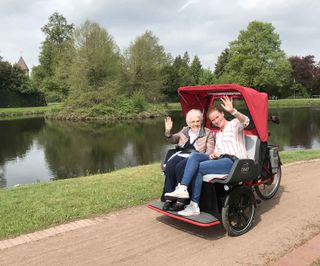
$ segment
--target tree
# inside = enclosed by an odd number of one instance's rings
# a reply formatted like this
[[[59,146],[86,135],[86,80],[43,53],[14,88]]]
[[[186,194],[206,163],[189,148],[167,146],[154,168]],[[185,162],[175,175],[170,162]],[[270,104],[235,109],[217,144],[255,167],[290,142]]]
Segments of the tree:
[[[172,65],[175,76],[176,76],[175,83],[176,86],[175,91],[181,86],[184,86],[191,85],[192,81],[192,77],[190,77],[190,68],[189,64],[190,62],[190,58],[188,54],[188,52],[185,52],[182,58],[179,54],[176,58],[175,58]]]
[[[85,23],[75,30],[75,56],[71,67],[70,78],[70,95],[68,101],[70,105],[78,107],[91,107],[100,104],[107,105],[116,95],[120,93],[123,76],[123,70],[122,59],[118,47],[109,33],[98,24],[87,20]]]
[[[6,61],[2,61],[2,59],[0,56],[0,90],[2,90],[9,89],[11,85],[10,86],[10,81],[11,71],[12,67],[10,63]]]
[[[188,52],[185,52],[183,56],[179,55],[175,58],[171,66],[166,67],[165,71],[166,75],[163,92],[170,101],[177,101],[178,99],[177,89],[182,86],[189,86],[201,84],[207,84],[212,83],[212,74],[209,70],[204,72],[200,61],[198,57],[199,56],[195,56],[190,66],[190,58]]]
[[[33,68],[32,75],[32,79],[37,86],[45,93],[46,97],[49,101],[61,101],[67,97],[69,89],[68,79],[69,73],[69,69],[72,63],[74,52],[73,36],[74,26],[73,24],[68,24],[65,18],[57,12],[54,12],[49,18],[49,22],[44,26],[41,29],[45,35],[45,40],[42,44],[39,60],[39,65]]]
[[[126,51],[126,64],[128,76],[129,90],[129,94],[132,94],[137,91],[141,91],[148,101],[157,102],[161,97],[161,90],[166,78],[163,75],[163,68],[169,64],[170,60],[169,56],[166,54],[163,46],[159,44],[159,39],[150,31],[146,31],[145,33],[134,40]]]
[[[295,82],[300,84],[306,89],[307,89],[308,93],[311,94],[315,81],[317,74],[317,67],[315,64],[314,56],[312,55],[307,55],[309,56],[302,57],[294,56],[289,58],[289,63],[290,61],[293,70],[292,74]]]
[[[199,83],[202,72],[202,66],[200,61],[198,57],[199,56],[195,56],[191,64],[189,72],[192,80],[192,84],[189,85],[198,85],[201,83]]]
[[[46,103],[43,96],[33,85],[29,78],[24,72],[18,64],[11,65],[8,61],[2,61],[2,58],[0,56],[0,107],[15,107],[32,106],[45,105]]]
[[[181,86],[186,86],[188,83],[187,78],[188,80],[188,76],[189,68],[188,63],[186,55],[187,52],[186,51],[184,58],[184,59],[179,55],[175,58],[172,65],[174,73],[175,73],[175,84],[176,86],[175,91]]]
[[[190,60],[189,56],[187,52],[185,52],[183,57],[182,59],[181,55],[176,56],[176,57],[171,65],[164,68],[165,76],[164,74],[165,80],[163,86],[163,92],[168,100],[171,101],[177,101],[178,99],[177,89],[182,86],[186,86],[190,84],[191,79],[190,78],[190,72],[189,65],[188,65]]]
[[[38,89],[37,91],[36,89],[30,81],[29,77],[27,76],[26,75],[18,64],[14,64],[11,69],[10,80],[11,85],[9,88],[14,91],[24,94],[29,94],[38,93]]]
[[[214,74],[210,69],[203,69],[201,73],[201,75],[199,79],[199,84],[205,85],[218,83]]]
[[[72,39],[72,35],[74,28],[74,24],[68,24],[66,19],[61,15],[57,12],[54,12],[49,18],[49,22],[44,26],[40,29],[44,32],[46,36],[46,41],[51,44],[59,46],[57,47],[62,49],[61,45],[68,41]]]
[[[162,93],[165,97],[165,100],[172,102],[176,102],[178,99],[177,90],[178,86],[177,75],[173,66],[168,64],[162,68],[162,76],[164,77],[164,81],[162,85]]]
[[[314,78],[312,84],[312,93],[310,94],[314,95],[312,94],[316,95],[320,95],[320,65],[319,62],[316,66]]]
[[[228,63],[229,55],[229,50],[227,47],[220,55],[218,58],[217,63],[215,65],[215,69],[214,73],[217,78],[218,78],[224,73],[226,64]]]
[[[19,93],[26,94],[31,94],[37,92],[35,88],[32,85],[29,79],[25,74],[21,68],[16,64],[12,65],[8,62],[6,61],[2,61],[0,56],[0,90],[14,91]]]
[[[280,41],[279,37],[271,23],[266,23],[254,21],[249,24],[247,30],[241,30],[238,39],[230,43],[228,62],[226,63],[224,72],[221,76],[222,81],[230,83],[238,83],[243,85],[252,87],[269,92],[269,94],[280,96],[286,93],[285,89],[288,89],[288,87],[291,82],[291,67],[284,52],[280,48],[281,41]]]
[[[194,83],[193,78],[194,77],[190,76],[190,58],[188,52],[186,51],[183,56],[180,62],[178,60],[177,69],[180,80],[179,88],[181,86],[186,86],[191,85]]]

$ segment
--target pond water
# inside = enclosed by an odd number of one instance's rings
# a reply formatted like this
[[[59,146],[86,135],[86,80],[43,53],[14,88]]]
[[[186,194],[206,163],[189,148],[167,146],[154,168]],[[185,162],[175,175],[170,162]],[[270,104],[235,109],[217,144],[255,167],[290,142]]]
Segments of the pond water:
[[[75,177],[97,173],[107,172],[125,167],[152,163],[161,160],[169,146],[163,134],[164,127],[162,118],[139,122],[121,122],[112,124],[75,122],[48,120],[41,118],[31,118],[27,119],[0,121],[0,187],[9,187],[19,184],[23,184]],[[293,108],[288,109],[271,109],[268,114],[280,116],[280,125],[270,124],[269,129],[272,133],[270,142],[279,144],[281,150],[300,149],[311,149],[320,148],[320,108]],[[171,113],[174,123],[173,133],[177,131],[184,125],[184,120],[180,111]]]

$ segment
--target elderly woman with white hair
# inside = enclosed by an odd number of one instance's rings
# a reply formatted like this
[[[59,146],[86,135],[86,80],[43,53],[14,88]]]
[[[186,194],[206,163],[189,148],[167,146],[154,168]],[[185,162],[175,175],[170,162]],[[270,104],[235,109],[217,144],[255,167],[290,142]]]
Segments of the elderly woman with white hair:
[[[170,143],[178,145],[181,149],[166,162],[165,173],[165,178],[164,193],[166,193],[174,191],[180,180],[181,181],[186,163],[191,151],[196,151],[210,155],[214,150],[214,140],[213,133],[210,129],[203,127],[202,123],[203,121],[203,116],[200,110],[196,109],[191,109],[186,116],[187,127],[183,127],[182,130],[174,134],[171,134],[173,123],[171,117],[165,117],[165,135]],[[184,208],[184,202],[173,202],[172,200],[166,199],[162,209],[167,210],[178,211]]]

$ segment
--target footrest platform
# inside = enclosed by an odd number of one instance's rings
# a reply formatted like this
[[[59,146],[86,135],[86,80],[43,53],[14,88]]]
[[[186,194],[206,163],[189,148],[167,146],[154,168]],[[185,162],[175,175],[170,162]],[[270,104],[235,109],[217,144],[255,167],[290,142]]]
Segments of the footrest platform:
[[[177,213],[178,212],[170,211],[166,211],[162,210],[162,209],[164,202],[159,201],[155,201],[147,206],[147,207],[160,213],[176,219],[196,225],[202,227],[210,227],[221,223],[219,219],[212,215],[208,213],[204,212],[200,212],[200,214],[199,215],[187,216],[182,216]]]

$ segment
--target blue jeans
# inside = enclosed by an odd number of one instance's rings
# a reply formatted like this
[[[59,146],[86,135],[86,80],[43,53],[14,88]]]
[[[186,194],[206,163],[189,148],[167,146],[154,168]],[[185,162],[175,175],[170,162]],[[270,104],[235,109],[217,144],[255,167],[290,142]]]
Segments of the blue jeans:
[[[208,155],[203,153],[193,152],[190,156],[187,162],[181,184],[188,186],[192,183],[192,193],[191,200],[194,202],[199,203],[200,201],[201,190],[202,188],[203,175],[210,174],[228,174],[232,168],[233,162],[230,158],[223,158],[214,160],[210,160]]]

